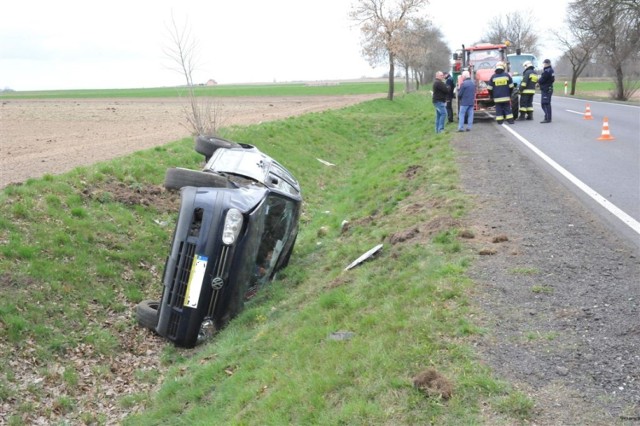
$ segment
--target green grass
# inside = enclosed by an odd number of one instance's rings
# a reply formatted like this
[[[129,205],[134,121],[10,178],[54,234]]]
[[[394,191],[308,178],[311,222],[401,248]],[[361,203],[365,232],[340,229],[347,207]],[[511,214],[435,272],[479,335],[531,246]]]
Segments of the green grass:
[[[536,275],[540,274],[540,270],[538,268],[530,267],[515,267],[517,268],[513,268],[509,271],[513,274],[518,275]]]
[[[516,424],[531,416],[532,401],[495,377],[474,353],[472,340],[482,332],[470,296],[473,284],[465,275],[471,257],[457,237],[456,220],[464,218],[469,205],[460,189],[454,154],[447,135],[433,135],[433,112],[428,95],[399,96],[394,102],[375,100],[340,110],[312,114],[254,126],[225,129],[223,136],[254,144],[283,163],[302,183],[304,202],[300,233],[289,267],[247,305],[247,309],[209,343],[191,351],[177,350],[164,341],[159,357],[169,369],[156,395],[137,394],[124,396],[118,402],[124,409],[145,403],[146,411],[128,418],[125,424],[275,424],[478,424],[486,422],[489,412],[495,423]],[[104,418],[80,413],[81,398],[74,389],[84,378],[67,355],[86,351],[87,362],[119,358],[128,353],[131,336],[140,331],[130,316],[137,301],[159,296],[162,270],[178,205],[167,193],[148,191],[161,185],[167,166],[199,168],[202,160],[188,138],[124,158],[8,187],[0,193],[0,348],[4,363],[0,363],[0,399],[17,397],[16,387],[22,380],[8,366],[7,360],[29,360],[44,369],[59,371],[54,406],[61,414],[88,422],[104,422]],[[428,398],[412,386],[412,376],[433,366],[451,381],[454,387],[452,399]],[[28,398],[15,403],[18,412],[47,412],[37,404],[47,396],[41,386],[31,385]],[[381,255],[348,272],[343,270],[352,260],[379,243],[385,244]],[[391,245],[391,237],[416,227],[421,231],[413,238]],[[154,382],[148,371],[138,367],[128,377],[141,383]],[[328,338],[336,330],[355,333],[351,340],[335,341]],[[95,368],[96,379],[108,380],[111,371],[99,369]],[[351,224],[346,234],[340,231],[343,219]],[[134,200],[141,193],[151,204]],[[323,165],[318,158],[334,163],[334,168]]]
[[[579,79],[576,84],[576,87],[580,89],[580,91],[588,92],[599,91],[611,91],[615,89],[615,84],[612,80],[594,81],[587,81]],[[561,83],[564,84],[564,82]]]
[[[342,82],[334,84],[317,85],[300,83],[233,85],[200,86],[193,88],[196,96],[232,97],[243,96],[271,96],[348,95],[386,93],[389,85],[385,79],[380,81]],[[143,98],[188,96],[188,91],[186,87],[160,87],[158,88],[123,89],[95,89],[31,91],[0,92],[0,99],[62,98]],[[404,81],[398,78],[395,88],[398,94],[404,89]]]
[[[576,85],[575,96],[588,98],[591,99],[610,100],[611,96],[610,95],[616,92],[616,87],[615,82],[611,79],[588,79],[578,78]],[[554,93],[562,96],[564,93],[564,82],[568,81],[568,86],[567,90],[570,94],[571,86],[570,77],[560,77],[556,79],[555,87],[556,89]],[[633,87],[640,87],[640,82],[634,80]],[[628,102],[637,103],[637,99],[632,99]]]

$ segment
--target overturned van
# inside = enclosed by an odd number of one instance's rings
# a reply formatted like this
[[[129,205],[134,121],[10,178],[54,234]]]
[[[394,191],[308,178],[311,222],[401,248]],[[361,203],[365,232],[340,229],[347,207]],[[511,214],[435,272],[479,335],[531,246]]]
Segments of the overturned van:
[[[243,309],[244,301],[275,276],[276,272],[287,265],[295,244],[302,201],[299,184],[283,166],[251,145],[237,143],[218,138],[200,136],[196,138],[196,150],[205,156],[207,163],[202,171],[174,168],[166,170],[165,184],[167,188],[181,190],[181,204],[170,252],[164,268],[162,297],[160,301],[143,301],[135,308],[138,322],[182,347],[192,347],[223,327]]]

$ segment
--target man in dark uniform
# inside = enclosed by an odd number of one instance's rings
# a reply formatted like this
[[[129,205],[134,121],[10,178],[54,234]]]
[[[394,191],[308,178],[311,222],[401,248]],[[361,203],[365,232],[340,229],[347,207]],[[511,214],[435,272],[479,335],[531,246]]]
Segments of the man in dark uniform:
[[[448,119],[448,122],[451,123],[453,122],[453,118],[452,99],[455,98],[454,91],[454,85],[452,77],[450,73],[445,71],[444,75],[445,77],[445,83],[448,90],[448,94],[446,98],[446,107]]]
[[[520,115],[519,120],[533,120],[533,99],[535,92],[536,83],[538,82],[538,76],[535,72],[534,67],[531,61],[526,61],[523,65],[524,70],[522,80],[520,86],[520,109],[519,107]]]
[[[514,119],[511,108],[511,97],[514,87],[513,81],[510,75],[505,72],[505,66],[503,62],[498,62],[495,67],[495,71],[490,80],[487,88],[495,104],[496,116],[496,120],[498,124],[503,124],[504,120],[507,120],[509,124],[514,124]]]
[[[555,80],[554,70],[551,66],[551,62],[548,58],[543,61],[543,71],[538,81],[541,93],[541,105],[544,112],[544,120],[540,123],[550,123],[552,120],[552,115],[551,100],[553,92],[553,84]]]

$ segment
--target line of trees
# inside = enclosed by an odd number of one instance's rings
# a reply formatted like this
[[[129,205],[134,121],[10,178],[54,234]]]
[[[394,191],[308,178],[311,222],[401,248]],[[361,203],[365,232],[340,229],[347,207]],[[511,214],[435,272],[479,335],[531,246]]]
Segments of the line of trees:
[[[570,64],[566,67],[571,75],[571,94],[574,95],[578,77],[587,69],[593,68],[596,63],[600,69],[607,70],[613,77],[616,89],[612,96],[618,100],[628,100],[640,87],[640,0],[573,0],[567,7],[564,29],[552,32],[563,51],[559,64]],[[442,32],[420,14],[429,0],[356,0],[350,14],[351,19],[359,24],[362,32],[362,54],[372,66],[388,64],[389,89],[387,98],[392,101],[394,94],[395,65],[403,69],[408,88],[412,79],[417,87],[429,80],[435,71],[448,69],[452,52],[444,42]],[[540,37],[536,30],[536,22],[531,11],[507,13],[490,19],[486,31],[478,42],[501,43],[508,39],[514,48],[540,56]]]
[[[419,16],[422,8],[428,4],[428,0],[399,0],[390,5],[383,0],[359,0],[353,7],[350,14],[351,19],[360,25],[363,38],[362,44],[364,56],[372,66],[387,64],[389,68],[389,85],[387,99],[393,100],[395,81],[395,66],[399,65],[404,69],[408,87],[410,74],[415,81],[416,87],[423,83],[438,69],[448,69],[451,52],[443,40],[442,33],[432,25],[430,21]]]

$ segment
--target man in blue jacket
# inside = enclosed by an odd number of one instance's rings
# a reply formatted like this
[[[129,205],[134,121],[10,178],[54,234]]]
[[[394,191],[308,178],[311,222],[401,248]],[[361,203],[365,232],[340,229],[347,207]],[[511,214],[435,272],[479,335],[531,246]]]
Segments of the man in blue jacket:
[[[543,61],[543,71],[538,81],[541,93],[541,105],[544,112],[544,120],[540,123],[550,123],[552,120],[552,115],[551,100],[553,92],[553,84],[555,80],[554,70],[551,66],[551,62],[548,58]]]
[[[466,70],[462,72],[463,82],[458,90],[458,100],[460,107],[458,114],[458,131],[462,133],[465,121],[465,115],[467,126],[466,131],[470,131],[472,127],[474,116],[474,109],[476,89],[475,83],[471,80],[469,71]]]

